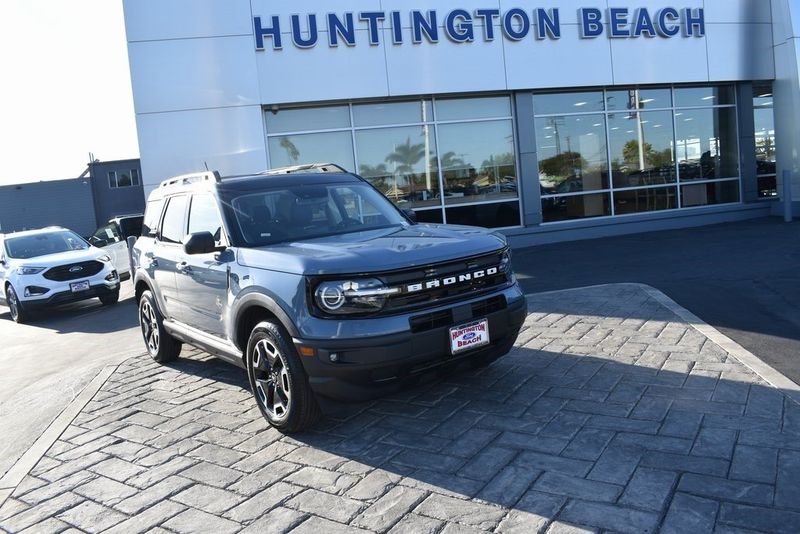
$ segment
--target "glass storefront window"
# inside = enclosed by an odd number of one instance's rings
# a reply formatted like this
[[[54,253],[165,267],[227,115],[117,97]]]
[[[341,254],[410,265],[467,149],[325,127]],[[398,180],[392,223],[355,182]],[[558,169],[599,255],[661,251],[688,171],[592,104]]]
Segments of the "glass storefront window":
[[[687,185],[681,186],[681,201],[683,207],[692,207],[721,204],[731,203],[739,201],[739,184],[738,180],[733,180],[729,181],[713,182]]]
[[[581,219],[586,218],[607,216],[611,215],[610,196],[607,192],[600,194],[585,194],[546,198],[542,199],[543,213],[543,218],[544,222],[554,222]]]
[[[672,101],[671,90],[667,88],[665,89],[638,89],[607,91],[606,96],[607,110],[610,112],[618,110],[625,111],[669,108],[672,107]]]
[[[321,107],[280,110],[275,113],[271,111],[265,112],[267,129],[270,134],[289,133],[305,131],[337,129],[350,127],[350,115],[348,106],[334,106],[330,107]]]
[[[615,214],[620,215],[674,209],[678,207],[677,192],[677,187],[667,187],[665,188],[645,188],[621,191],[615,191],[614,196]]]
[[[355,127],[364,127],[388,125],[433,122],[433,116],[431,101],[417,101],[413,102],[381,103],[353,105],[353,121]]]
[[[290,166],[307,163],[334,163],[348,170],[354,170],[352,138],[349,131],[335,132],[317,133],[270,137],[268,141],[271,168]]]
[[[673,146],[674,142],[672,113],[668,111],[640,112],[634,111],[609,115],[609,133],[613,182],[614,188],[626,188],[671,183],[677,181]]]
[[[511,103],[509,97],[503,96],[501,97],[467,98],[447,99],[437,100],[435,105],[437,121],[449,121],[462,120],[485,119],[511,117]]]
[[[519,202],[507,202],[473,205],[450,208],[446,210],[448,223],[453,224],[476,225],[491,228],[508,227],[520,225],[520,207]]]
[[[549,195],[608,189],[608,161],[604,115],[593,115],[545,117],[535,119],[539,164],[539,177],[543,195]]]
[[[471,224],[495,228],[521,225],[512,102],[510,95],[369,103],[280,110],[275,113],[268,109],[265,114],[270,164],[271,168],[317,162],[331,162],[360,174],[400,207],[415,209],[419,222]]]
[[[560,93],[542,94],[536,94],[534,97],[534,111],[536,115],[580,113],[604,111],[604,99],[603,92],[598,91],[596,92]]]
[[[706,109],[685,110],[676,113],[677,156],[681,181],[694,180],[707,180],[736,177],[739,173],[739,159],[735,108],[710,108]]]
[[[440,158],[444,183],[445,204],[459,204],[467,202],[486,201],[507,198],[517,198],[518,192],[512,121],[508,120],[475,122],[459,124],[447,124],[438,126],[438,134],[440,145]]]
[[[357,130],[355,134],[359,165],[358,171],[361,176],[367,179],[381,192],[400,206],[410,208],[439,205],[439,180],[436,162],[436,144],[433,126],[418,126],[361,130]]]
[[[675,88],[675,107],[703,107],[723,105],[731,105],[735,104],[735,96],[733,86],[727,85],[722,86]]]
[[[754,84],[754,110],[755,134],[758,193],[759,198],[770,198],[778,196],[777,186],[776,165],[775,124],[773,104],[772,86],[770,82]]]

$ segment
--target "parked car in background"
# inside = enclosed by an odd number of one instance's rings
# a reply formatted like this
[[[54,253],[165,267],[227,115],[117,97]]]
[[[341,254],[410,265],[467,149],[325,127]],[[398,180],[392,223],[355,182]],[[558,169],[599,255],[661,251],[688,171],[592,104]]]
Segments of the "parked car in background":
[[[129,249],[127,243],[128,237],[141,235],[143,219],[143,214],[133,214],[120,216],[113,218],[105,225],[97,229],[93,235],[88,240],[93,246],[104,249],[111,258],[115,268],[123,280],[128,279],[130,275]]]
[[[114,304],[119,300],[120,279],[109,255],[102,250],[92,246],[84,239],[72,231],[57,226],[43,229],[0,235],[0,281],[2,292],[0,303],[9,306],[12,320],[23,324],[33,312],[62,304],[94,298],[99,298],[104,305]]]

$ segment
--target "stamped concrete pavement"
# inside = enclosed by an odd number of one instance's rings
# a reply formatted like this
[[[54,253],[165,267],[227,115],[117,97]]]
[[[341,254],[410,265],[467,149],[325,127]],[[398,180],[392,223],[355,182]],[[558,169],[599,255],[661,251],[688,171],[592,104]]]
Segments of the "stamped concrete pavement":
[[[313,432],[286,437],[267,427],[248,392],[243,372],[194,351],[169,368],[141,356],[123,363],[0,508],[0,529],[9,532],[231,532],[466,532],[600,532],[791,532],[800,532],[800,407],[662,304],[652,291],[639,285],[623,284],[531,296],[529,317],[514,351],[488,368],[453,374],[435,383],[372,403],[352,406],[323,420]]]

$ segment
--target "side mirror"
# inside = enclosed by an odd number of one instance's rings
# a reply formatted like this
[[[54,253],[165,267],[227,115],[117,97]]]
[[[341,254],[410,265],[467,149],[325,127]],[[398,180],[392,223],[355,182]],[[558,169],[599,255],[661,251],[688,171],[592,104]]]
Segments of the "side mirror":
[[[417,223],[417,215],[415,211],[411,209],[404,209],[402,210],[405,216],[413,223]]]
[[[184,241],[184,250],[186,254],[193,255],[207,254],[224,250],[226,247],[217,247],[214,237],[210,232],[200,232],[189,235]]]

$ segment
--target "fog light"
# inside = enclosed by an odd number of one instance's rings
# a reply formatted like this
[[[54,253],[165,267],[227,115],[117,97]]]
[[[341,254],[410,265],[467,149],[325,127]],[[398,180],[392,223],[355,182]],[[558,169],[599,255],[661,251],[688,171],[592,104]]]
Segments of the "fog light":
[[[116,270],[113,270],[110,274],[105,277],[105,280],[108,281],[114,281],[118,279],[118,275]]]
[[[36,296],[40,296],[45,294],[50,290],[47,288],[36,286],[27,286],[24,291],[24,296],[27,297]]]
[[[331,353],[329,357],[330,361],[336,363],[334,362],[338,362],[339,358],[339,355],[336,353]]]

